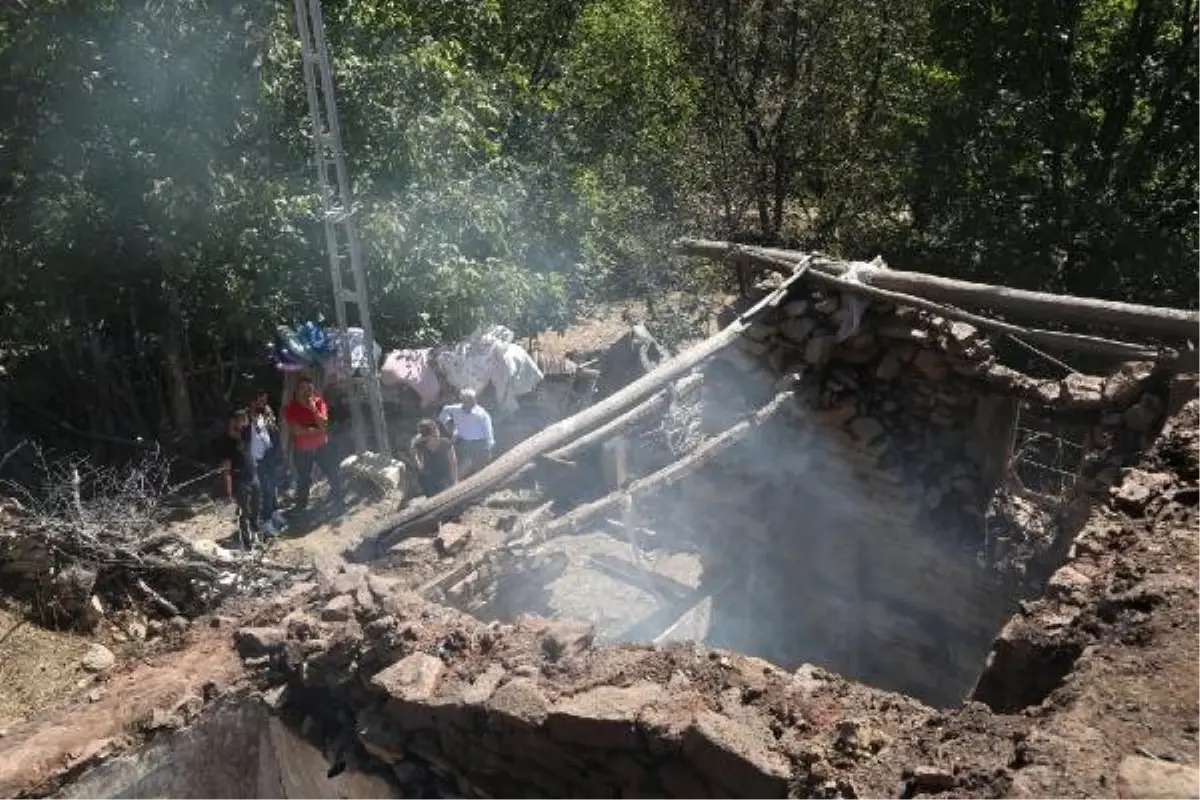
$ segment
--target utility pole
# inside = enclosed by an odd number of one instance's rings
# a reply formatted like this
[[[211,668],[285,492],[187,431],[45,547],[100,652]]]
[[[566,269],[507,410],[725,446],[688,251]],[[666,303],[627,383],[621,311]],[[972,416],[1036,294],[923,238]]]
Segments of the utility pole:
[[[341,357],[350,380],[350,409],[356,452],[362,453],[368,449],[367,431],[362,406],[365,395],[378,451],[391,457],[380,392],[379,374],[374,352],[374,335],[369,306],[368,289],[362,261],[361,245],[353,219],[355,211],[343,147],[332,72],[320,0],[294,0],[297,25],[301,43],[302,64],[311,117],[315,159],[322,204],[337,323],[341,333]],[[364,332],[364,348],[367,364],[365,377],[354,379],[347,331],[350,306],[356,306],[359,324]],[[330,166],[335,170],[331,180]]]

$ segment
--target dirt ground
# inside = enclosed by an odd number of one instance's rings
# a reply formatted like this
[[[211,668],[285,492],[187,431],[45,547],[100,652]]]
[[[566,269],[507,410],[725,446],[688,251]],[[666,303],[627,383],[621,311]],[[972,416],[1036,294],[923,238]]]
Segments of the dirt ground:
[[[43,629],[31,622],[17,609],[0,609],[0,726],[1,731],[17,723],[29,712],[45,706],[57,698],[76,690],[85,676],[79,662],[89,643],[87,637]]]
[[[649,318],[649,310],[644,300],[631,300],[621,303],[613,303],[594,310],[588,317],[563,332],[548,332],[537,335],[534,346],[547,353],[562,357],[572,354],[586,354],[601,351],[625,333],[631,324],[645,323],[655,336],[663,334]],[[700,327],[692,333],[701,338],[715,332],[717,312],[735,299],[735,295],[714,295],[699,303],[697,298],[674,292],[661,297],[659,315],[664,315],[663,309],[676,309],[679,321],[686,320]],[[692,340],[687,338],[683,343],[670,343],[678,346]]]

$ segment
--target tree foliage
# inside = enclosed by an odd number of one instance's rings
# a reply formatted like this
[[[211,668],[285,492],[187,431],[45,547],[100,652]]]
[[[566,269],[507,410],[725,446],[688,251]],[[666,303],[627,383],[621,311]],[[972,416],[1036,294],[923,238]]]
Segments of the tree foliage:
[[[328,0],[324,7],[379,336],[390,346],[421,346],[461,335],[482,322],[501,322],[524,334],[566,324],[581,304],[687,286],[704,276],[669,259],[666,243],[681,232],[796,244],[862,256],[883,252],[893,264],[1036,288],[1193,306],[1197,290],[1197,7],[1194,0],[1018,0],[1005,4],[968,0],[746,0]],[[332,314],[292,3],[230,0],[25,0],[0,6],[0,160],[0,309],[0,356],[7,402],[26,411],[22,424],[67,422],[99,440],[184,435],[247,388],[240,383],[274,324]]]

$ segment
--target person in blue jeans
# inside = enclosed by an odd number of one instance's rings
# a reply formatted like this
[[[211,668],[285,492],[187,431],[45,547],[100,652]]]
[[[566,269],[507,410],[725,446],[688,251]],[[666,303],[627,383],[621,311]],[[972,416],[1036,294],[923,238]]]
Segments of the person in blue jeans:
[[[255,464],[261,491],[261,530],[269,535],[278,535],[286,526],[282,513],[278,507],[279,433],[277,421],[269,403],[269,395],[264,389],[256,393],[249,409],[251,418],[250,431],[250,451]]]

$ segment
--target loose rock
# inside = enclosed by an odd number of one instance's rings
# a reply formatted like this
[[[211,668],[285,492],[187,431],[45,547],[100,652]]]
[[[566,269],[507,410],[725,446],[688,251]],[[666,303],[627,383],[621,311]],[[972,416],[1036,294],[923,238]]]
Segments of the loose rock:
[[[287,640],[287,632],[281,628],[265,627],[246,627],[238,630],[234,635],[235,645],[239,654],[243,659],[266,656],[283,648]]]
[[[935,766],[922,765],[914,769],[910,780],[913,790],[917,792],[939,793],[951,790],[956,784],[956,780],[953,774],[946,770]]]
[[[353,616],[355,599],[349,594],[341,594],[329,600],[322,610],[321,615],[322,620],[333,622],[341,622],[349,620]]]
[[[116,664],[116,658],[112,651],[100,644],[91,644],[81,659],[81,665],[87,672],[98,673],[106,672]]]
[[[1193,767],[1137,756],[1128,756],[1119,763],[1117,778],[1117,793],[1120,798],[1179,798],[1200,797],[1200,771]]]
[[[472,533],[470,528],[462,525],[450,524],[444,524],[435,538],[435,545],[441,557],[448,557],[463,551],[471,539]]]

